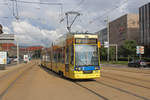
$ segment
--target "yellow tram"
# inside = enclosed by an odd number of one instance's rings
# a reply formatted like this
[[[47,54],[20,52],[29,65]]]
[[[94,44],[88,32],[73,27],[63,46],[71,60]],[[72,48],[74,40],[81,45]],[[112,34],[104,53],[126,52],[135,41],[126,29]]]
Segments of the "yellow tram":
[[[71,34],[67,34],[61,37],[54,42],[50,48],[42,50],[42,52],[41,65],[65,77],[72,79],[88,79],[99,78],[100,76],[100,59],[98,55],[99,55],[100,42],[98,42],[98,36],[95,34],[91,34],[73,33],[69,33]]]

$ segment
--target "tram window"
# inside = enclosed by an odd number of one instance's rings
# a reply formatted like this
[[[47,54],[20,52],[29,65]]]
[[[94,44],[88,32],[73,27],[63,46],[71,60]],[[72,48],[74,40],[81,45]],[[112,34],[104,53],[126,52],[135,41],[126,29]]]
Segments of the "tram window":
[[[50,56],[47,54],[46,53],[45,60],[46,62],[50,62]]]
[[[54,52],[54,62],[56,62],[56,52]]]
[[[61,62],[61,52],[59,50],[58,55],[58,62]]]
[[[56,62],[59,62],[59,52],[57,50],[56,58],[57,56]]]
[[[51,62],[53,62],[54,56],[53,51],[51,51]]]
[[[62,53],[61,51],[62,57],[62,63],[64,63],[64,50],[66,49],[62,48]]]
[[[59,58],[58,56],[59,62],[62,62],[62,49],[60,47],[59,52]]]
[[[72,44],[71,51],[71,62],[69,63],[74,64],[74,48]]]
[[[66,64],[69,64],[69,47],[67,45],[66,52],[65,58]]]
[[[62,59],[62,55],[60,50],[59,54],[59,58],[58,56],[59,61],[60,63]]]
[[[52,52],[51,50],[50,55],[50,61],[52,62],[53,57]]]
[[[55,51],[54,56],[54,62],[56,62],[56,57],[57,59],[56,53]]]
[[[57,61],[58,63],[60,58],[59,57],[59,52],[57,50]]]
[[[59,54],[58,49],[56,49],[55,58],[55,62],[59,62]]]
[[[51,55],[49,51],[49,63],[51,60]]]

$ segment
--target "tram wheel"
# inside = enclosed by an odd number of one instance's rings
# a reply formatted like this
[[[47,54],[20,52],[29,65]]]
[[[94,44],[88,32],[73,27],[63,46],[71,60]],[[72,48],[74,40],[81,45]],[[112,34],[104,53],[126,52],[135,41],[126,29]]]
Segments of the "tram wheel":
[[[64,76],[62,71],[59,71],[59,74],[62,78]]]

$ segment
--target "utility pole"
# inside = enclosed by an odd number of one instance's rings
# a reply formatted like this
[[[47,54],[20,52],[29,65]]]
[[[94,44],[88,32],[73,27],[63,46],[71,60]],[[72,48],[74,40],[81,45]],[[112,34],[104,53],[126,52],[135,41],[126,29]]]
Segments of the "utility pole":
[[[19,45],[17,41],[17,64],[19,64]]]
[[[115,49],[115,53],[116,63],[118,60],[118,45],[116,44],[109,44],[109,47],[113,46],[114,48],[115,46],[116,51]],[[102,43],[102,45],[103,45],[103,44]],[[105,44],[104,45],[105,47]]]
[[[69,32],[70,34],[71,32],[71,28],[77,17],[81,15],[79,12],[71,11],[69,12],[67,12],[65,13],[67,21],[67,28]],[[71,24],[69,26],[69,14],[72,15],[76,15]]]
[[[118,45],[116,43],[116,63],[118,60]]]
[[[108,43],[107,56],[107,60],[109,63],[109,48],[110,50],[109,46],[110,48],[109,44],[110,46],[109,39],[109,17],[107,15],[107,39]]]

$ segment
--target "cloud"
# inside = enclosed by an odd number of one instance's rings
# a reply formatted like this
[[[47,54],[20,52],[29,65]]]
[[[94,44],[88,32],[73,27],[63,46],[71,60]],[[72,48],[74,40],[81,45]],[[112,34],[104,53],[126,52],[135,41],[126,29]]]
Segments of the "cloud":
[[[20,16],[23,16],[25,18],[32,18],[30,19],[34,18],[33,19],[38,17],[34,14],[34,13],[26,11],[23,12],[22,13],[21,11]]]
[[[11,30],[6,26],[3,26],[3,30],[4,34],[11,34]]]
[[[3,16],[4,13],[0,11],[0,16]]]
[[[33,0],[31,1],[33,2],[50,2],[63,3],[63,16],[61,11],[61,6],[57,5],[50,5],[32,4],[18,3],[19,18],[20,16],[19,22],[15,21],[15,19],[14,18],[4,19],[0,19],[0,23],[4,26],[4,32],[8,34],[9,33],[15,33],[20,43],[22,43],[30,45],[43,45],[47,46],[54,40],[59,36],[62,34],[67,33],[66,23],[66,19],[65,14],[64,13],[71,10],[80,12],[83,15],[79,16],[73,25],[72,27],[72,31],[77,32],[83,32],[87,31],[91,33],[98,31],[103,28],[106,27],[106,22],[103,21],[106,20],[107,16],[109,16],[110,21],[111,21],[121,16],[126,13],[137,13],[138,15],[138,8],[143,5],[150,1],[148,0]],[[12,1],[7,0],[3,0],[3,3],[8,3],[8,5],[1,5],[0,8],[0,17],[13,17],[12,6]],[[61,24],[59,22],[62,17],[64,17],[65,19]],[[127,2],[122,4],[123,1],[127,1]],[[24,0],[22,1],[30,1],[32,0]],[[116,9],[113,9],[118,6],[120,6]],[[110,11],[109,13],[107,12]]]
[[[12,23],[14,33],[16,33],[17,41],[22,44],[34,45],[38,45],[49,46],[51,43],[53,41],[61,34],[59,33],[55,30],[50,30],[40,29],[39,27],[31,26],[33,25],[26,21],[16,22],[17,21],[13,22]]]

